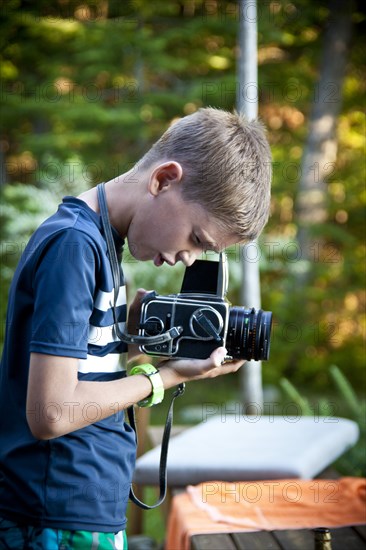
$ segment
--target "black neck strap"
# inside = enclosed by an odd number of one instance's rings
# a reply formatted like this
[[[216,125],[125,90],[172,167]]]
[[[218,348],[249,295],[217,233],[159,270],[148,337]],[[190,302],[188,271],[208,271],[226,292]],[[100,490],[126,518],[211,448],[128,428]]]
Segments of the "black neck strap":
[[[161,343],[155,341],[155,337],[152,338],[140,337],[123,333],[119,328],[116,306],[121,279],[121,267],[118,261],[109,218],[105,192],[104,183],[100,183],[97,187],[98,200],[102,222],[104,236],[106,240],[108,253],[112,272],[114,291],[114,299],[112,308],[114,321],[114,330],[119,339],[128,343]],[[156,508],[164,501],[167,490],[167,461],[169,441],[173,419],[173,407],[175,398],[183,394],[185,388],[184,384],[180,384],[173,394],[169,408],[162,440],[159,471],[159,481],[160,493],[157,501],[153,505],[149,505],[139,500],[134,493],[132,487],[130,489],[130,499],[141,508],[146,509]],[[133,405],[127,409],[130,424],[134,431],[137,444],[137,432]],[[172,330],[168,333],[164,333],[165,339],[170,339],[176,337],[179,333],[175,334]]]

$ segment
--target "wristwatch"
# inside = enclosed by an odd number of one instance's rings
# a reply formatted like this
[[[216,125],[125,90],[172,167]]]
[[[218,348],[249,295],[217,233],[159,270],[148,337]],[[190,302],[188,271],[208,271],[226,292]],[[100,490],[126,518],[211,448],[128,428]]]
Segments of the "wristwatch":
[[[164,397],[164,388],[163,381],[157,369],[153,365],[149,364],[141,364],[143,365],[138,365],[132,368],[130,372],[130,375],[142,374],[149,378],[152,386],[152,393],[146,398],[138,402],[138,406],[143,407],[149,407],[153,406],[162,402]]]

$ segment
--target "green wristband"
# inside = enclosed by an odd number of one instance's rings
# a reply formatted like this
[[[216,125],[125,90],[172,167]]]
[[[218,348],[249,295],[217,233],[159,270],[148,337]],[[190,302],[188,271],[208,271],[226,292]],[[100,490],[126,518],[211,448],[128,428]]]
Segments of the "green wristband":
[[[138,402],[138,406],[143,407],[149,407],[153,406],[162,402],[164,397],[164,387],[163,382],[158,370],[154,366],[150,364],[141,364],[143,365],[138,365],[132,368],[130,372],[130,375],[142,374],[149,378],[152,386],[152,394],[145,399]]]

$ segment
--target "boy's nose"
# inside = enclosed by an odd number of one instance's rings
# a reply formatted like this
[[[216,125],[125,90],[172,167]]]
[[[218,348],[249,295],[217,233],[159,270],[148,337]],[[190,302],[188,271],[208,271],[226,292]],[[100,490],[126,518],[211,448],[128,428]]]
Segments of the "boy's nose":
[[[192,265],[196,259],[197,255],[193,252],[183,251],[181,251],[178,255],[179,258],[186,267],[188,267]]]

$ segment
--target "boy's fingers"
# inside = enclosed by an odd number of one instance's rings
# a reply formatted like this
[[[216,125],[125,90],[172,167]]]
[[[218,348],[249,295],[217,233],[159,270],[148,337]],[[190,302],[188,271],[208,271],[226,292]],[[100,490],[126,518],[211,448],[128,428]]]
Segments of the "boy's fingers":
[[[137,291],[137,296],[141,298],[143,298],[145,295],[150,293],[154,291],[150,290],[147,290],[143,288],[139,288]]]
[[[215,349],[207,359],[201,359],[181,360],[181,365],[184,366],[187,364],[187,367],[192,366],[193,363],[196,367],[196,368],[200,369],[204,372],[205,370],[210,369],[214,366],[215,367],[219,367],[223,362],[227,354],[227,350],[223,346]]]
[[[218,367],[223,363],[228,352],[227,351],[225,347],[219,347],[214,350],[211,355],[210,358],[214,363],[216,367]]]
[[[140,304],[141,300],[145,297],[144,296],[150,292],[152,291],[148,290],[147,290],[143,288],[139,288],[138,290],[137,288],[136,294],[132,302],[133,305]]]
[[[140,299],[148,292],[143,288],[138,288],[136,292],[135,299]]]

